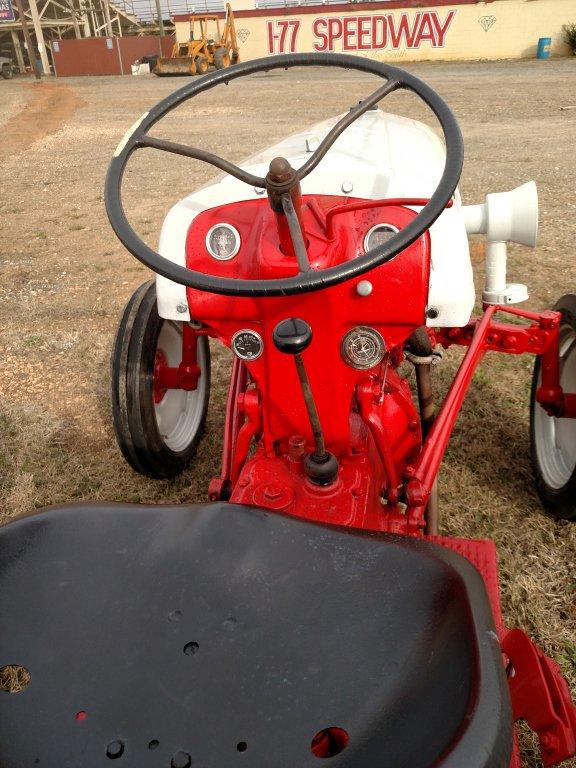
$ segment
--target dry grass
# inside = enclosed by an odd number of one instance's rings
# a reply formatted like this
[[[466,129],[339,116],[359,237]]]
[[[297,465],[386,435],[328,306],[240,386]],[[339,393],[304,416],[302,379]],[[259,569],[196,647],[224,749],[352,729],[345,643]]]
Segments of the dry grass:
[[[213,394],[207,434],[193,468],[176,481],[153,482],[135,475],[122,460],[112,437],[108,396],[108,356],[119,313],[131,292],[148,277],[146,271],[123,253],[107,226],[102,203],[102,182],[107,162],[120,136],[139,114],[175,87],[171,81],[149,78],[90,78],[65,82],[85,104],[58,131],[3,159],[0,237],[3,277],[0,287],[0,349],[4,365],[0,385],[0,520],[44,505],[83,499],[146,502],[204,501],[208,479],[217,472],[229,356],[221,350],[214,355]],[[528,451],[527,417],[531,362],[528,358],[502,359],[491,354],[477,375],[454,434],[440,478],[444,533],[494,538],[500,553],[504,615],[508,624],[522,626],[560,663],[576,696],[576,526],[556,522],[543,515],[533,490]],[[510,188],[530,178],[538,179],[542,208],[542,231],[538,250],[511,249],[510,277],[530,283],[533,306],[550,306],[560,294],[576,289],[573,236],[575,160],[570,150],[576,138],[576,115],[558,109],[571,100],[574,62],[567,60],[542,65],[534,63],[423,65],[411,67],[439,90],[458,114],[468,146],[462,189],[467,201],[478,202],[486,192]],[[201,101],[192,121],[190,112],[170,118],[174,136],[238,159],[313,120],[334,113],[366,92],[367,81],[346,73],[340,90],[322,74],[320,88],[309,94],[310,77],[289,75],[285,92],[278,88],[279,76],[264,76]],[[127,176],[129,209],[152,244],[168,205],[208,178],[208,170],[149,155]],[[2,83],[7,98],[0,108],[13,116],[31,97],[20,81]],[[451,350],[437,374],[438,394],[444,392],[462,353]],[[526,768],[539,765],[532,739],[524,732],[522,742]],[[482,244],[474,245],[473,260],[481,283]],[[271,110],[256,122],[263,103]]]
[[[0,691],[16,694],[26,689],[31,679],[29,671],[24,667],[16,665],[8,665],[0,668]]]

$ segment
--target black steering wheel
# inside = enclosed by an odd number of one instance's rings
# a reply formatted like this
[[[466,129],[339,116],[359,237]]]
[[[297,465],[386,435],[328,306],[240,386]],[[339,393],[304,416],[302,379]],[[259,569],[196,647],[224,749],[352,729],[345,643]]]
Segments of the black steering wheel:
[[[155,272],[177,283],[216,294],[243,296],[268,296],[291,295],[318,290],[344,282],[389,261],[419,238],[436,220],[449,202],[458,184],[463,165],[463,140],[456,118],[441,97],[423,81],[402,69],[365,58],[343,54],[305,53],[280,55],[247,62],[207,74],[171,94],[143,116],[127,134],[118,146],[107,173],[105,188],[105,200],[108,217],[117,236],[130,253]],[[296,173],[300,180],[314,170],[341,133],[361,115],[390,93],[399,89],[407,89],[413,92],[430,107],[438,119],[442,129],[446,146],[446,162],[440,182],[430,200],[410,223],[385,243],[348,262],[321,270],[302,271],[293,277],[265,280],[254,280],[223,278],[191,270],[167,260],[144,243],[129,224],[122,205],[121,192],[122,179],[127,162],[134,151],[143,147],[150,147],[207,162],[254,187],[267,188],[266,179],[256,176],[209,152],[148,136],[148,130],[169,112],[187,100],[220,84],[259,72],[298,66],[321,66],[355,70],[380,76],[387,82],[356,106],[335,125],[308,160]]]

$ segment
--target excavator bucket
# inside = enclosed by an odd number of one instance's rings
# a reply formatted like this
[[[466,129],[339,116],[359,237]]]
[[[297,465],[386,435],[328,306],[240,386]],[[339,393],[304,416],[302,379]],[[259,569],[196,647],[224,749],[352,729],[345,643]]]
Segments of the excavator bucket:
[[[159,58],[153,73],[158,76],[192,75],[196,73],[196,68],[193,57],[170,57],[166,58]]]

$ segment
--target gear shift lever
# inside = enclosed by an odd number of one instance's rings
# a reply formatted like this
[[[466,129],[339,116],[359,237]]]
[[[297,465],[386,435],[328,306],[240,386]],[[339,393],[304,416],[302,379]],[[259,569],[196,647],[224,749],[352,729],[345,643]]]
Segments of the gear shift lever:
[[[293,355],[313,435],[315,447],[314,452],[306,457],[304,464],[304,468],[311,481],[319,485],[328,485],[336,479],[338,471],[338,463],[335,456],[326,450],[324,437],[318,413],[301,353],[309,346],[312,340],[312,330],[309,324],[298,318],[289,318],[278,323],[273,332],[273,340],[277,349],[283,353]]]

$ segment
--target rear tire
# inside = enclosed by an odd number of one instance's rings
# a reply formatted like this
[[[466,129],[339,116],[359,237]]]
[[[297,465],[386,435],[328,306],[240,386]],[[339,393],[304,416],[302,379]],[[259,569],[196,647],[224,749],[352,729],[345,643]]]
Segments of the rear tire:
[[[536,400],[536,391],[540,383],[541,373],[541,359],[537,358],[535,363],[532,384],[530,430],[532,461],[537,491],[545,508],[556,518],[576,522],[576,419],[559,419],[548,415]],[[559,300],[554,309],[561,312],[562,316],[560,328],[560,382],[566,393],[576,393],[576,295],[566,295]]]
[[[201,75],[206,74],[209,68],[208,62],[205,56],[200,55],[195,58],[196,74]]]
[[[216,69],[228,68],[231,64],[229,52],[226,48],[220,48],[215,51],[214,57],[214,61]]]
[[[11,79],[13,76],[12,66],[7,64],[5,64],[4,66],[3,64],[1,71],[1,75],[3,79]]]
[[[177,476],[189,465],[195,454],[205,428],[210,389],[210,354],[207,336],[198,337],[198,363],[202,371],[195,391],[167,390],[160,402],[156,403],[154,397],[154,370],[157,352],[163,353],[169,365],[177,366],[181,359],[181,344],[182,324],[161,318],[157,310],[155,280],[143,284],[133,295],[124,310],[113,348],[111,364],[112,411],[117,442],[126,460],[138,472],[153,478],[169,478]]]

